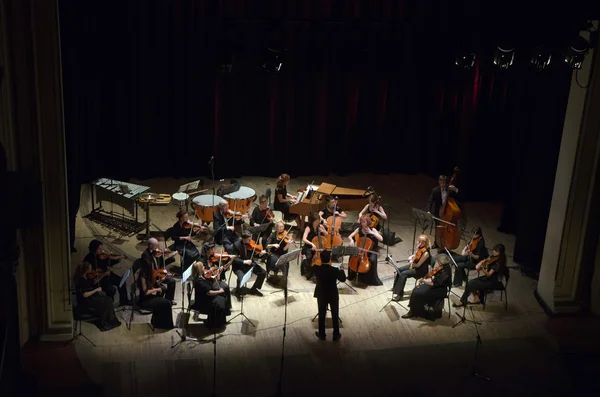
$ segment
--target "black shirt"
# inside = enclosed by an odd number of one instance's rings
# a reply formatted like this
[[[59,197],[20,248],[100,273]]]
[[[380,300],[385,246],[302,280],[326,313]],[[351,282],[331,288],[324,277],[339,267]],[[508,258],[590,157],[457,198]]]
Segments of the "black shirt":
[[[101,259],[94,253],[89,252],[84,258],[83,261],[91,264],[93,270],[100,269],[105,272],[108,270],[108,267],[113,266],[120,263],[120,259],[112,259],[108,258],[104,259]]]
[[[316,278],[316,285],[314,293],[314,296],[318,298],[331,297],[338,297],[337,281],[343,282],[346,281],[346,276],[343,270],[324,263],[322,266],[313,266],[313,271]]]
[[[266,211],[269,210],[261,211],[259,207],[255,207],[252,213],[250,222],[252,226],[255,224],[263,224],[272,222],[270,221],[266,215]]]
[[[434,275],[432,281],[434,285],[434,287],[438,288],[439,287],[447,287],[451,284],[452,276],[452,272],[450,264],[446,264],[443,269]]]
[[[483,237],[481,237],[478,241],[474,251],[473,250],[473,254],[478,256],[479,258],[477,259],[471,258],[473,262],[478,262],[484,259],[488,256],[488,251],[485,245],[485,241]]]
[[[333,211],[332,213],[326,205],[322,210],[321,208],[321,212],[323,212],[323,216],[322,214],[323,219],[328,220],[326,219],[333,215]],[[343,211],[339,206],[335,205],[333,210],[334,212],[337,211],[338,213],[342,213]]]
[[[98,287],[95,279],[89,279],[82,277],[75,281],[75,289],[78,302],[82,302],[86,299],[83,295],[83,293],[91,291]]]
[[[283,203],[279,201],[278,195],[281,194],[283,200],[287,200],[287,188],[285,185],[282,187],[276,187],[275,192],[274,209],[277,210],[281,209],[282,207],[286,207],[287,202],[283,202]]]
[[[280,241],[282,240],[277,237],[277,232],[273,232],[268,238],[267,241],[267,245],[272,244],[279,244],[279,248],[271,248],[271,252],[275,254],[280,256],[286,253],[285,250],[285,246],[288,244],[284,241]]]
[[[147,248],[143,253],[142,252],[141,258],[150,265],[151,265],[153,269],[164,269],[165,267],[164,256],[155,257]]]
[[[229,224],[225,216],[221,211],[216,211],[213,216],[213,234],[214,240],[216,244],[221,245],[225,237],[229,237],[231,241],[237,239],[237,235],[232,231],[228,229]]]
[[[373,241],[373,245],[374,243],[372,250],[376,249],[378,245],[378,241],[376,237],[374,235],[370,234],[368,234],[367,237],[368,238]],[[362,230],[362,227],[358,229],[358,236],[361,238],[365,237],[365,235]]]

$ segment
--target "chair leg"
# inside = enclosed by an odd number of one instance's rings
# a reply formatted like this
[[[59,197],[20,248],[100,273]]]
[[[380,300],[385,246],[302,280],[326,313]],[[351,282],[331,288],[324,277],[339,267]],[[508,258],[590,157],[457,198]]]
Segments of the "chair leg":
[[[505,298],[504,302],[505,306],[505,311],[507,311],[508,301],[507,295],[507,291],[505,290],[504,289]]]
[[[448,316],[450,320],[451,317],[451,305],[449,297],[447,297],[448,305]]]

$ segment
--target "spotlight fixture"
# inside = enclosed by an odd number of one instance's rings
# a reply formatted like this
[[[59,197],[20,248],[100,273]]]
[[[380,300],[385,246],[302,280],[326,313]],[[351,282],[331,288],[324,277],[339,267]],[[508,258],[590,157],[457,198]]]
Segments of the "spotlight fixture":
[[[581,36],[578,37],[568,48],[564,56],[564,60],[571,68],[576,69],[580,69],[582,65],[584,59],[589,50],[589,42]]]
[[[261,66],[267,73],[277,73],[281,71],[283,65],[284,59],[285,50],[268,47],[265,53]]]
[[[530,65],[540,71],[546,68],[550,64],[551,60],[551,52],[539,46],[534,49],[530,62]]]
[[[469,70],[472,69],[475,63],[475,59],[476,57],[474,53],[463,53],[456,56],[455,63],[456,66]]]
[[[503,69],[508,69],[509,66],[513,64],[514,58],[514,47],[507,45],[498,45],[494,57],[493,62],[498,68]]]

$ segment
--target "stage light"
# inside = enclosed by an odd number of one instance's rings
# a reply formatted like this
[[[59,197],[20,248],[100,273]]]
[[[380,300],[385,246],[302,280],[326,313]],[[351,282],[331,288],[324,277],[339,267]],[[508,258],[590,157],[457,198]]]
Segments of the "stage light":
[[[285,51],[284,49],[278,49],[269,47],[265,52],[261,65],[264,70],[269,73],[276,73],[281,72],[282,67],[283,67]]]
[[[493,62],[498,68],[503,69],[508,69],[509,66],[513,64],[514,58],[514,48],[509,45],[504,44],[502,45],[498,45],[494,56]]]
[[[589,42],[581,36],[579,36],[568,48],[564,56],[564,60],[571,68],[576,69],[580,69],[582,65],[584,59],[589,50]]]
[[[456,66],[469,70],[472,69],[475,63],[475,59],[476,57],[474,53],[463,53],[456,56],[455,63]]]
[[[546,68],[550,64],[551,60],[551,54],[548,50],[541,47],[537,47],[533,52],[530,62],[530,65],[540,71]]]

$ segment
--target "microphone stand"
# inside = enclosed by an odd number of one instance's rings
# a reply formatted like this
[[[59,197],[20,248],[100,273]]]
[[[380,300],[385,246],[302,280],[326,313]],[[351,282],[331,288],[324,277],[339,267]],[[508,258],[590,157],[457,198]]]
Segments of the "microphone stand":
[[[492,380],[490,378],[480,374],[476,372],[476,367],[478,359],[478,354],[480,346],[482,343],[480,333],[479,333],[477,325],[481,323],[473,322],[475,326],[476,334],[476,344],[473,363],[471,369],[471,376],[474,376],[488,381]],[[470,307],[471,313],[473,317],[473,309],[474,308]]]
[[[465,315],[466,311],[467,304],[463,304],[463,313],[461,317],[460,313],[456,312],[455,313],[459,318],[460,320],[451,327],[453,328],[457,326],[462,323],[470,322],[476,325],[482,325],[482,323],[472,320],[467,319]],[[472,306],[470,309],[471,309],[472,318],[474,318],[472,310]]]

